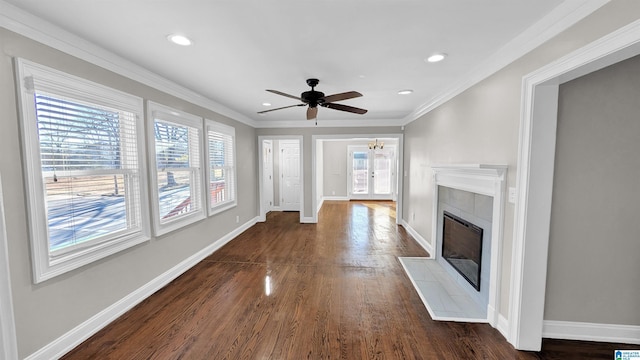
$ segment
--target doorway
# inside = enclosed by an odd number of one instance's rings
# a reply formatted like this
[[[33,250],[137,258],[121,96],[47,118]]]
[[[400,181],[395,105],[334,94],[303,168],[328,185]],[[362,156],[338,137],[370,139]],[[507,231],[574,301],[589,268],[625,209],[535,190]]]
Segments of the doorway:
[[[257,152],[259,157],[258,166],[258,180],[259,208],[258,221],[262,222],[266,221],[266,214],[270,211],[300,211],[300,222],[308,222],[303,213],[305,205],[304,196],[304,146],[303,136],[276,135],[260,136],[258,138]],[[282,184],[285,177],[289,184]],[[271,148],[271,156],[269,156],[269,148]],[[286,193],[283,200],[283,191]],[[268,178],[271,173],[271,179]]]
[[[394,147],[388,147],[381,149],[371,149],[367,146],[348,146],[348,194],[350,199],[369,200],[395,200],[396,191],[394,185],[396,182],[395,178],[396,160]]]

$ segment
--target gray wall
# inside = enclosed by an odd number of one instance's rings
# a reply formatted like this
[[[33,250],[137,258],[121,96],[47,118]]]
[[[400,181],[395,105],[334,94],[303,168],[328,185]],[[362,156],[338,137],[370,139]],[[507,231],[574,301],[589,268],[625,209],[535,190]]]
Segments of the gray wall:
[[[257,216],[257,143],[254,129],[131,80],[85,62],[0,28],[0,126],[0,170],[3,182],[11,279],[20,358],[26,357],[181,262],[237,227],[235,219],[239,215],[241,224]],[[238,206],[212,217],[119,253],[37,285],[32,282],[23,172],[13,64],[13,57],[20,57],[188,112],[234,126],[236,131],[238,157]]]
[[[527,74],[627,24],[640,18],[640,2],[624,0],[610,2],[575,25],[488,78],[405,127],[405,139],[404,168],[408,176],[404,177],[403,206],[403,219],[424,238],[431,242],[432,191],[433,187],[431,165],[439,163],[484,163],[509,165],[507,186],[515,186],[516,164],[517,159],[522,77]],[[509,289],[514,218],[514,206],[507,202],[505,209],[502,269],[502,282],[499,313],[508,317]],[[564,294],[549,292],[548,298],[561,298]],[[550,269],[549,277],[556,277],[555,269]],[[588,320],[587,311],[577,310]],[[615,322],[617,318],[612,317],[610,322]]]
[[[350,142],[344,141],[324,141],[324,156],[327,160],[324,164],[324,182],[323,195],[326,196],[347,197],[347,147]]]
[[[640,56],[630,59],[560,86],[556,155],[550,237],[545,319],[553,320],[640,325],[640,220],[640,192],[638,188],[640,176]]]

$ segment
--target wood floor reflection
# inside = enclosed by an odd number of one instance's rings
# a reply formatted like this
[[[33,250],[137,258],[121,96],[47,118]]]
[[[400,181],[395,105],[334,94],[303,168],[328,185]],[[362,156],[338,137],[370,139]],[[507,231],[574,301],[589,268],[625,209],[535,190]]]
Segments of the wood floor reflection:
[[[433,321],[403,271],[397,256],[427,256],[425,252],[402,227],[396,226],[394,202],[325,202],[317,224],[300,224],[298,212],[276,212],[268,214],[266,223],[257,224],[70,352],[64,359],[458,359],[535,359],[612,358],[614,344],[547,341],[542,353],[519,352],[506,342],[498,331],[485,324],[466,324]]]

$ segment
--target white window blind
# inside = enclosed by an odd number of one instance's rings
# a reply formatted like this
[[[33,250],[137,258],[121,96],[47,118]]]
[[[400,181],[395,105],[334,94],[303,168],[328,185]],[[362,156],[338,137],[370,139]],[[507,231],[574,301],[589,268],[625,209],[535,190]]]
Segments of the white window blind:
[[[149,238],[144,166],[144,152],[142,128],[142,99],[26,61],[20,60],[18,65],[21,82],[22,127],[28,187],[31,236],[35,281],[39,282],[134,245]]]
[[[162,234],[173,230],[204,217],[202,178],[202,119],[189,114],[184,114],[155,103],[149,102],[153,120],[152,132],[153,144],[155,181],[154,206],[157,234]]]
[[[86,246],[85,242],[99,241],[104,238],[116,236],[121,232],[125,233],[139,231],[141,227],[140,189],[136,151],[136,123],[135,114],[86,103],[35,92],[35,96],[43,180],[45,186],[47,214],[49,233],[49,250],[53,258],[59,253],[65,253],[79,246]]]
[[[224,210],[237,204],[236,197],[236,176],[235,153],[235,128],[209,120],[207,120],[207,142],[209,197],[209,213],[212,214]]]

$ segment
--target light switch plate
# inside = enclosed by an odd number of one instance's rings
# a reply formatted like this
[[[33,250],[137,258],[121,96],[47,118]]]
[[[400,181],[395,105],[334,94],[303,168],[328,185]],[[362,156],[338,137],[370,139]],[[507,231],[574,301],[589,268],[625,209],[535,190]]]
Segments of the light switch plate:
[[[516,194],[516,188],[514,187],[509,187],[508,190],[508,199],[509,203],[515,204]]]

